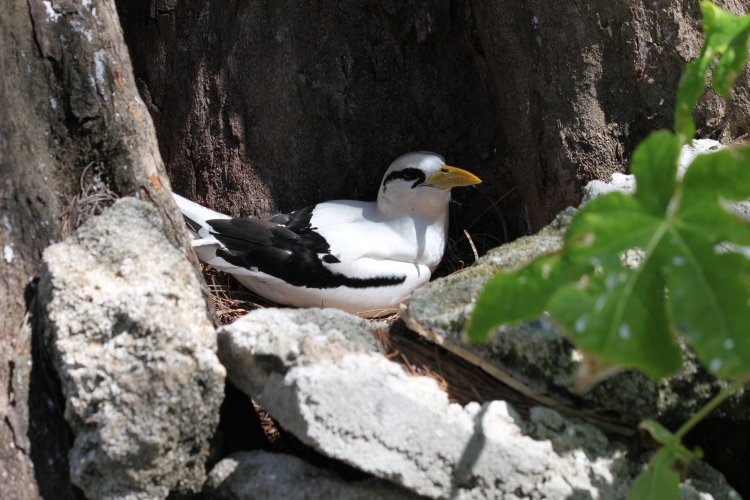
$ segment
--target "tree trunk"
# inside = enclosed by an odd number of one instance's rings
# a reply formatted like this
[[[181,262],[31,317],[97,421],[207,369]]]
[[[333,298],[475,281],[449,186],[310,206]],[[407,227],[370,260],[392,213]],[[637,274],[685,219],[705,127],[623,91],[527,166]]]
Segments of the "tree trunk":
[[[32,345],[34,282],[43,249],[79,220],[77,213],[93,204],[76,198],[83,191],[105,201],[109,192],[151,200],[163,215],[171,242],[187,247],[180,217],[172,203],[161,157],[176,192],[232,215],[263,216],[334,198],[374,199],[384,168],[406,151],[431,150],[443,154],[449,163],[474,171],[485,181],[476,189],[457,190],[451,223],[455,238],[467,227],[486,248],[538,230],[567,205],[577,205],[585,182],[624,170],[635,145],[652,130],[671,127],[677,81],[685,62],[697,54],[701,43],[699,0],[670,1],[614,0],[547,2],[536,0],[354,0],[306,2],[291,0],[203,2],[192,0],[8,0],[0,8],[0,246],[4,252],[0,261],[0,388],[0,481],[0,498],[74,498],[67,471],[68,434],[53,372],[46,371],[43,356]],[[750,132],[747,72],[727,105],[708,90],[696,114],[700,137],[732,139]],[[746,11],[749,0],[726,0],[718,3],[736,13]],[[94,173],[102,177],[106,189],[91,178]],[[156,127],[157,145],[148,111]]]
[[[3,79],[0,88],[0,247],[3,253],[0,268],[0,398],[0,499],[73,498],[77,495],[69,482],[67,452],[70,444],[54,368],[50,370],[32,332],[34,324],[34,277],[38,276],[41,255],[45,247],[63,238],[63,226],[71,229],[113,196],[135,196],[154,203],[163,217],[168,238],[177,247],[190,248],[182,218],[172,200],[152,124],[144,104],[138,96],[114,3],[110,0],[92,0],[56,2],[12,0],[0,6],[0,65]]]
[[[507,194],[473,229],[504,241],[541,229],[563,208],[579,203],[583,184],[625,169],[635,145],[654,129],[671,127],[676,87],[684,63],[698,54],[702,40],[698,0],[673,2],[611,1],[365,0],[298,2],[293,0],[213,2],[150,0],[117,1],[141,93],[153,116],[163,157],[176,191],[226,213],[262,216],[336,198],[374,199],[382,173],[393,159],[408,151],[424,149],[443,153],[449,162],[476,172],[485,182],[477,189],[456,193],[463,206],[452,221],[458,230],[469,225],[492,203]],[[743,80],[735,103],[726,106],[708,92],[697,115],[700,136],[735,138],[748,130],[747,86]],[[731,10],[744,13],[747,0],[722,2]]]

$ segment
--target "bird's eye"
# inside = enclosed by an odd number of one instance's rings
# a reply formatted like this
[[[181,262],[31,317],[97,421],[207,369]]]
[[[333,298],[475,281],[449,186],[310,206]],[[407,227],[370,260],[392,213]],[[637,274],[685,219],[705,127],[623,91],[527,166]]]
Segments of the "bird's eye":
[[[424,175],[417,169],[411,168],[407,168],[403,170],[402,171],[402,178],[407,181],[416,180],[420,178],[420,174]]]

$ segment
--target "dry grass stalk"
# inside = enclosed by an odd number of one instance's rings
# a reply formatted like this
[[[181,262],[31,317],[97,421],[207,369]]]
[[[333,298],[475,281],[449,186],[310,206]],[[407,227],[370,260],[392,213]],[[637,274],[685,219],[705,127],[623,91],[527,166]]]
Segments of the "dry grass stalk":
[[[68,203],[61,216],[60,220],[63,237],[67,238],[87,220],[93,216],[100,215],[104,209],[112,205],[117,197],[100,178],[99,174],[91,173],[90,168],[94,165],[93,161],[85,167],[79,180],[80,192],[68,199]]]
[[[253,399],[251,399],[254,409],[260,420],[263,431],[270,445],[275,444],[281,437],[278,425],[269,415],[266,410]]]
[[[432,377],[441,389],[448,393],[450,401],[463,405],[473,402],[481,403],[498,399],[508,401],[525,417],[528,413],[528,408],[536,403],[503,384],[482,370],[452,353],[420,337],[407,328],[402,322],[395,322],[389,330],[378,331],[378,338],[386,353],[386,357],[403,365],[408,372],[414,375]]]
[[[201,269],[211,295],[217,315],[221,324],[230,324],[251,311],[268,307],[279,307],[279,305],[263,298],[245,288],[230,275],[201,262]]]

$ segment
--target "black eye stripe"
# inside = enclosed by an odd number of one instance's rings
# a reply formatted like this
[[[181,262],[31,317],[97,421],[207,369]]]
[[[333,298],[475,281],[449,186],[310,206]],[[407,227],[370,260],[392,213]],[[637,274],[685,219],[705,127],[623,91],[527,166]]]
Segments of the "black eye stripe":
[[[422,170],[415,168],[406,168],[401,170],[392,172],[387,176],[383,182],[383,187],[385,188],[388,182],[397,179],[402,179],[406,181],[415,181],[412,185],[412,189],[424,183],[426,179],[426,175]]]

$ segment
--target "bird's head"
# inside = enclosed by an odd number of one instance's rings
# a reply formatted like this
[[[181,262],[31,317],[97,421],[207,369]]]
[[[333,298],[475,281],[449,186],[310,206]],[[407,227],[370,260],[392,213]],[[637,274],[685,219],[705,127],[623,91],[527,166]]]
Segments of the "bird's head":
[[[413,214],[426,216],[443,214],[450,200],[450,188],[473,185],[482,182],[479,178],[467,171],[446,165],[443,156],[429,152],[413,152],[401,156],[392,163],[384,175],[378,195],[378,205],[381,210],[397,214]]]

